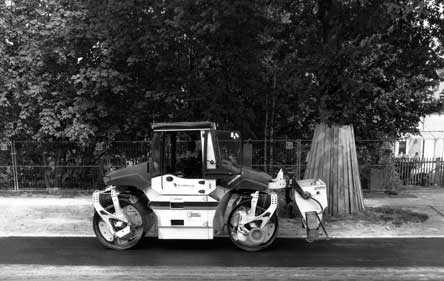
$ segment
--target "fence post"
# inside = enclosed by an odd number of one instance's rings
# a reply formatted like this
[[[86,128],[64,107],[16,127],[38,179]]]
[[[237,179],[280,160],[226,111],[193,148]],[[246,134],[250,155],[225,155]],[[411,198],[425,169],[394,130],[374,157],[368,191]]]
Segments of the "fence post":
[[[14,141],[11,141],[11,155],[12,165],[13,177],[14,187],[14,191],[18,191],[19,189],[18,177],[17,166],[17,162],[15,145]]]
[[[243,142],[242,147],[242,165],[246,166],[247,167],[252,167],[252,144],[251,144],[248,139],[246,142]]]
[[[436,158],[435,169],[435,173],[434,178],[435,176],[434,183],[435,183],[441,187],[444,187],[444,174],[443,159],[439,157]]]
[[[301,139],[297,139],[296,142],[296,161],[297,165],[296,170],[296,176],[299,181],[301,178],[301,162],[302,148]]]

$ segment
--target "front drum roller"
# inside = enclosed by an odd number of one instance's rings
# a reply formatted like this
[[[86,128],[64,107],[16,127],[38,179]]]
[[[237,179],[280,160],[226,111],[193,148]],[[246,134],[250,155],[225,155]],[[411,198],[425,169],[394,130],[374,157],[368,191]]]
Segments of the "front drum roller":
[[[247,200],[240,203],[234,208],[229,217],[228,222],[228,231],[231,241],[239,248],[246,251],[259,251],[268,247],[274,242],[278,232],[278,218],[275,211],[266,225],[262,228],[260,228],[260,221],[255,221],[245,224],[243,228],[238,227],[239,217],[244,215],[251,209],[251,201]],[[258,204],[256,208],[256,216],[260,215],[266,210],[266,206],[260,206],[263,204]]]
[[[126,250],[135,247],[142,239],[144,237],[149,225],[149,220],[148,222],[150,212],[148,208],[142,204],[142,200],[138,200],[136,203],[132,203],[123,201],[120,201],[121,207],[126,216],[131,223],[131,232],[126,236],[121,238],[115,237],[111,232],[108,225],[102,219],[96,211],[94,212],[93,221],[93,227],[96,237],[103,246],[116,250]],[[111,201],[110,205],[104,206],[105,210],[111,213],[114,213],[114,207]],[[118,230],[125,227],[127,225],[123,225],[118,221],[113,221],[113,223]]]

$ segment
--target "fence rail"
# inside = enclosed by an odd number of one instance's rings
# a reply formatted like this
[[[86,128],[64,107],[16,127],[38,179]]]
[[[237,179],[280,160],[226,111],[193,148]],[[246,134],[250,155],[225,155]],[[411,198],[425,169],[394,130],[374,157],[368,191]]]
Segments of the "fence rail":
[[[10,141],[0,142],[0,190],[22,190],[55,188],[78,189],[95,189],[103,187],[102,177],[109,171],[129,165],[140,163],[148,159],[150,143],[146,141],[120,141],[109,143],[94,143],[88,145],[70,142],[56,142]],[[362,187],[368,189],[372,180],[372,171],[387,169],[390,165],[394,166],[398,177],[403,184],[416,185],[438,185],[444,188],[444,161],[439,158],[389,158],[390,161],[381,161],[384,157],[383,143],[388,141],[362,141],[357,140],[356,144]],[[244,141],[244,159],[250,159],[245,163],[256,169],[264,171],[274,176],[280,168],[291,170],[297,178],[303,178],[306,165],[307,155],[310,149],[311,140],[287,139],[270,141],[258,140],[252,140]]]

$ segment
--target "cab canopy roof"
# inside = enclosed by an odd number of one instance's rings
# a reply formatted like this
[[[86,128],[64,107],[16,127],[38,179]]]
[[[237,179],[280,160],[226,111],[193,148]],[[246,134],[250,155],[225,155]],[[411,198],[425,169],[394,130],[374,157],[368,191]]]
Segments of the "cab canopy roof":
[[[154,123],[151,128],[155,131],[171,131],[192,130],[212,129],[216,129],[216,126],[214,122],[207,121],[204,121],[200,122],[183,122],[161,123]]]

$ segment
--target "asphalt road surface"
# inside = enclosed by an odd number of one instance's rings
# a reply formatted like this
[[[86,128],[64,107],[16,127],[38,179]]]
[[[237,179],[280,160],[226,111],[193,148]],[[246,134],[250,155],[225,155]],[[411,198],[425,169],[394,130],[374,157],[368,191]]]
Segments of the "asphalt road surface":
[[[334,239],[309,243],[302,239],[277,239],[273,246],[266,250],[252,253],[239,250],[227,239],[217,239],[212,241],[162,240],[147,238],[136,249],[125,251],[117,251],[105,249],[93,238],[63,237],[39,238],[25,237],[0,238],[0,280],[54,280],[60,278],[67,280],[205,280],[255,280],[259,279],[276,280],[423,280],[444,280],[444,239],[398,239],[394,238],[382,239]]]

